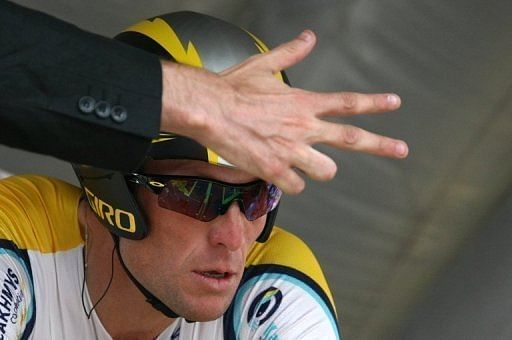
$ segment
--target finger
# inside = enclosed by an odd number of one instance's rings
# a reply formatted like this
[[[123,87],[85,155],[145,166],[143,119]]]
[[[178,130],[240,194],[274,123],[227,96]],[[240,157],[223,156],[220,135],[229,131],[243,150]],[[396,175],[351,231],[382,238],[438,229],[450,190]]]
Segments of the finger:
[[[324,122],[321,136],[314,142],[327,144],[339,148],[351,151],[356,151],[381,156],[396,158],[405,158],[408,154],[408,145],[403,141],[372,133],[357,127],[349,125],[343,125],[332,123]]]
[[[287,168],[287,169],[278,174],[274,174],[268,178],[263,178],[267,181],[274,184],[279,188],[286,194],[298,194],[303,191],[305,187],[305,183],[303,179],[298,175],[296,171],[291,168]]]
[[[314,180],[323,181],[331,180],[335,175],[337,171],[336,163],[330,158],[312,147],[308,145],[297,149],[293,153],[293,159],[292,161],[294,166],[302,171],[309,177]]]
[[[262,179],[267,182],[272,183],[282,190],[284,193],[291,194],[297,194],[303,191],[305,187],[305,182],[293,168],[293,165],[290,165],[290,161],[285,157],[279,156],[279,154],[269,155],[268,153],[258,152],[251,155],[247,154],[245,155],[247,163],[243,164],[236,164],[236,166],[247,172],[252,174],[257,177]]]
[[[311,52],[315,45],[316,41],[316,36],[311,30],[305,30],[296,38],[286,43],[279,45],[262,56],[261,62],[274,73],[284,70],[296,64],[301,61]]]
[[[401,100],[399,96],[395,94],[366,94],[351,92],[342,92],[340,93],[319,93],[314,95],[314,104],[318,110],[317,116],[348,116],[360,114],[377,113],[396,110],[401,106]]]

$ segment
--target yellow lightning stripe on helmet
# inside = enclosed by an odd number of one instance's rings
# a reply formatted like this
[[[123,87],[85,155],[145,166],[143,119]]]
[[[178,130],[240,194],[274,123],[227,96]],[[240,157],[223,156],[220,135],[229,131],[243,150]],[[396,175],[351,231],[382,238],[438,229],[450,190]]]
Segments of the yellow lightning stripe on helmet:
[[[174,134],[170,133],[160,132],[160,133],[158,137],[153,139],[152,142],[153,143],[163,142],[166,141],[171,140],[176,138],[176,136]]]
[[[152,140],[152,143],[157,143],[166,141],[175,139],[177,137],[164,137],[160,138],[157,138]]]
[[[255,46],[257,47],[261,54],[269,51],[269,48],[257,37],[250,32],[248,31],[245,32],[252,37],[255,42]],[[273,75],[282,81],[284,81],[283,77],[280,71],[277,73]]]
[[[261,53],[264,53],[269,51],[269,48],[257,37],[250,32],[248,31],[245,32],[250,35],[253,39],[255,42],[255,44],[258,49]]]
[[[160,18],[157,18],[152,21],[146,20],[127,28],[125,31],[131,31],[140,33],[149,37],[154,40],[163,47],[166,51],[170,53],[177,62],[197,67],[202,67],[202,63],[199,55],[195,47],[191,41],[188,42],[187,49],[183,45],[175,32],[169,24]]]
[[[218,165],[219,161],[219,157],[217,153],[216,153],[212,150],[208,148],[207,147],[207,151],[208,161],[209,163],[214,165]]]

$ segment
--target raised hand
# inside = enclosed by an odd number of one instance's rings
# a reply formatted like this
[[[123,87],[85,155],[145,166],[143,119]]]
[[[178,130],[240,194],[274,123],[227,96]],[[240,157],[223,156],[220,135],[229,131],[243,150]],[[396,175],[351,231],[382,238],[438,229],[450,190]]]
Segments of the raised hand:
[[[304,31],[300,36],[266,53],[254,56],[241,63],[218,74],[169,62],[163,62],[164,82],[162,130],[173,132],[190,137],[214,150],[231,163],[255,176],[274,183],[286,193],[300,193],[306,184],[297,172],[298,169],[314,180],[331,180],[337,171],[336,163],[329,157],[313,148],[313,144],[325,144],[341,149],[397,158],[407,157],[408,149],[405,142],[369,132],[355,126],[328,122],[321,118],[329,116],[346,116],[377,113],[394,110],[400,107],[400,98],[394,94],[367,94],[343,92],[329,93],[312,92],[290,87],[273,75],[290,67],[304,59],[314,47],[316,38],[312,31]]]

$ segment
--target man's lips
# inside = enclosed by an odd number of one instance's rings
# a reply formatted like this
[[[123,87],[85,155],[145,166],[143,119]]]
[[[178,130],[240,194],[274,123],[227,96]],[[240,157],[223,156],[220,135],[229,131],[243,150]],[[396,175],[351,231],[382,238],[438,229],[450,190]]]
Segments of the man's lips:
[[[222,291],[231,287],[233,281],[236,276],[236,271],[228,269],[216,268],[206,268],[202,269],[194,270],[193,272],[197,278],[200,285],[203,286],[209,290]]]
[[[228,277],[230,274],[226,272],[212,271],[201,271],[203,272],[198,272],[202,275],[210,278],[221,279]]]
[[[221,268],[206,268],[204,269],[200,269],[194,270],[194,273],[208,277],[218,279],[229,278],[235,275],[237,273],[233,270]]]

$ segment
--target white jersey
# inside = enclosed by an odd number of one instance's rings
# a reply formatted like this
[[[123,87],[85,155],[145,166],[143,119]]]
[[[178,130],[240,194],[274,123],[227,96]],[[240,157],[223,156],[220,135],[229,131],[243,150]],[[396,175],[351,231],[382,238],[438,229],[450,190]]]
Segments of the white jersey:
[[[111,339],[95,312],[88,318],[84,311],[83,300],[88,311],[92,306],[84,283],[83,260],[83,241],[80,234],[77,215],[80,189],[57,180],[38,176],[17,176],[0,181],[0,339]],[[156,339],[175,339],[256,339],[267,340],[290,339],[341,339],[332,297],[320,268],[309,248],[295,236],[279,228],[275,228],[269,239],[265,244],[256,243],[249,253],[243,277],[231,305],[221,318],[208,322],[189,322],[181,318],[176,319]]]

